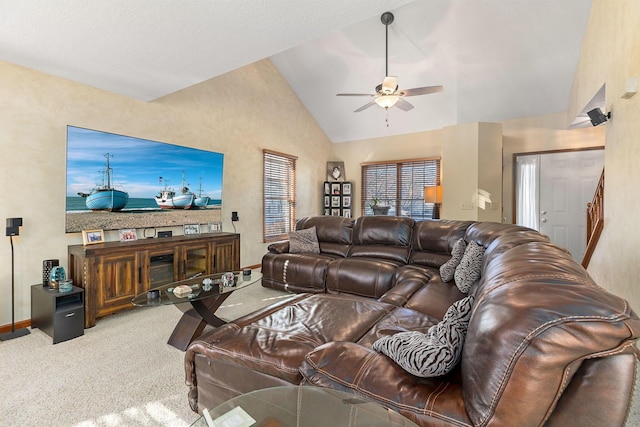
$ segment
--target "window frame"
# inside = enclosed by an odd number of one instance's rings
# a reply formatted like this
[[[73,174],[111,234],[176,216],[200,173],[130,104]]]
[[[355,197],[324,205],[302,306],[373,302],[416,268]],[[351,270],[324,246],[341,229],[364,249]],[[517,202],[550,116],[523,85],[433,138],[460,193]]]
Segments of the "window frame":
[[[418,220],[428,219],[432,218],[435,204],[431,203],[424,203],[424,185],[441,185],[441,157],[436,157],[395,160],[361,163],[361,188],[360,195],[362,216],[374,215],[370,205],[373,200],[374,195],[378,195],[395,210],[394,215],[399,216],[406,216]],[[384,180],[384,184],[374,183],[369,182],[375,178]],[[397,206],[401,206],[398,213]],[[379,187],[373,189],[374,185]]]
[[[286,239],[289,232],[295,228],[296,212],[296,169],[297,157],[287,154],[263,148],[263,242],[268,243]],[[277,205],[282,212],[274,212],[273,207]],[[279,173],[274,176],[274,172]]]

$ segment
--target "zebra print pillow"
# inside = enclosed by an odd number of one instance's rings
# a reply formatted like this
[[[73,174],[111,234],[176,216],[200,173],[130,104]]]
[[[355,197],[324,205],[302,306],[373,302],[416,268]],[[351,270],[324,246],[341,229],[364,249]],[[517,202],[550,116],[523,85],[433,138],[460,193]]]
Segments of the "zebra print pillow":
[[[373,344],[372,349],[388,356],[407,372],[420,377],[431,377],[440,376],[450,372],[460,359],[474,301],[473,296],[468,296],[452,304],[447,311],[442,321],[430,327],[426,333],[415,331],[402,332],[380,338]]]
[[[461,237],[453,246],[450,259],[440,267],[440,275],[443,282],[448,282],[454,279],[455,268],[459,265],[464,254],[466,247],[466,242]]]
[[[478,245],[474,240],[468,243],[460,264],[456,267],[454,275],[456,285],[462,293],[468,293],[472,285],[480,278],[481,274],[482,262],[485,250],[484,246]]]

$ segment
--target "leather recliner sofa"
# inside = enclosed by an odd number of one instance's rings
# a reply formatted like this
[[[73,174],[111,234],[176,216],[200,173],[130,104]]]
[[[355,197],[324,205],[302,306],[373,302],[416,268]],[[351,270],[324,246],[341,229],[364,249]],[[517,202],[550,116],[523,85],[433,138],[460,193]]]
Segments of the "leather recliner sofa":
[[[405,217],[361,217],[356,220],[316,217],[299,221],[297,229],[316,227],[320,248],[320,254],[290,254],[286,243],[273,244],[263,259],[263,284],[301,293],[229,323],[200,337],[188,347],[185,357],[186,378],[192,410],[201,411],[243,393],[272,386],[303,384],[342,390],[379,403],[424,426],[585,426],[617,426],[625,423],[636,382],[635,376],[639,353],[636,344],[640,336],[640,320],[625,300],[596,285],[587,273],[565,250],[552,244],[548,238],[532,230],[507,224],[440,220],[415,222]],[[438,268],[449,259],[452,247],[460,237],[467,242],[475,241],[484,248],[481,277],[470,289],[474,302],[460,361],[448,375],[426,378],[415,377],[386,356],[371,349],[380,337],[406,331],[426,331],[441,320],[449,305],[465,296],[453,282],[442,282]]]

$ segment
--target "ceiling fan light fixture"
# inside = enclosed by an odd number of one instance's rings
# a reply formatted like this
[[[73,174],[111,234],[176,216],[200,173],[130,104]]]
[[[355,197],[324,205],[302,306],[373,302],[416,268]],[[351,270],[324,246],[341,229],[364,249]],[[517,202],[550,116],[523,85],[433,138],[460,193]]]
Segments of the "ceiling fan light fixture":
[[[395,105],[399,98],[399,96],[397,95],[381,95],[376,98],[375,101],[380,107],[387,109]]]

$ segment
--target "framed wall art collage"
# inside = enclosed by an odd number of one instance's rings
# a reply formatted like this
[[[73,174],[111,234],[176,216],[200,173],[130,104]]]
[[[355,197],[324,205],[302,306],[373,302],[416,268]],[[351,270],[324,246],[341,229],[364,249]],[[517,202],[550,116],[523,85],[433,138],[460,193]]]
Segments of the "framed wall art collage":
[[[352,217],[352,212],[353,190],[352,182],[346,181],[324,181],[323,197],[324,215],[339,216],[350,218]]]

